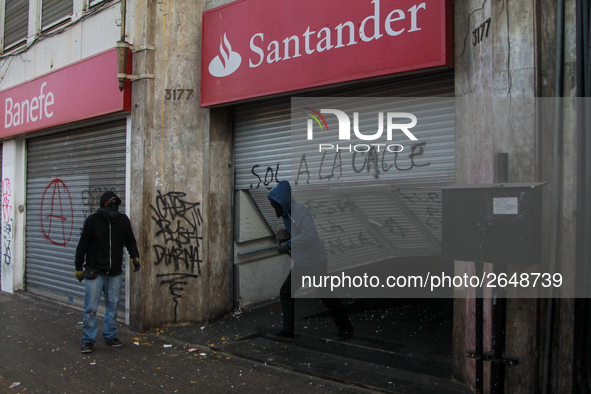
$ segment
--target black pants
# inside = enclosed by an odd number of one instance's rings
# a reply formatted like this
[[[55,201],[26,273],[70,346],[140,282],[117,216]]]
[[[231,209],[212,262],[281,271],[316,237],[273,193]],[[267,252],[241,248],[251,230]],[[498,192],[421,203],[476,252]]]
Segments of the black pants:
[[[280,297],[282,306],[283,318],[283,330],[289,332],[294,332],[295,316],[295,300],[292,296],[292,271],[296,271],[294,275],[298,284],[298,289],[302,281],[297,279],[304,275],[320,275],[326,272],[326,263],[311,267],[304,267],[294,266],[290,271],[280,290]],[[321,294],[321,299],[324,304],[330,311],[333,319],[340,330],[349,331],[353,329],[344,307],[338,298],[326,298],[322,297],[322,290],[319,290]]]

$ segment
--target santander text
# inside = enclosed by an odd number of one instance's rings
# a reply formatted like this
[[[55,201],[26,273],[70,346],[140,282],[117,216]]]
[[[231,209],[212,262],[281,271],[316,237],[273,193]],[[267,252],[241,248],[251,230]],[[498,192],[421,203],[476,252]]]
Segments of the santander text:
[[[278,40],[272,40],[266,46],[267,52],[263,49],[265,45],[265,38],[264,33],[258,33],[253,35],[250,40],[250,48],[254,55],[249,60],[249,67],[253,68],[258,67],[264,62],[270,64],[281,61],[299,57],[303,55],[311,55],[315,52],[323,52],[336,48],[340,48],[357,44],[357,39],[366,42],[379,39],[384,36],[382,28],[388,36],[395,37],[405,32],[410,33],[422,30],[418,23],[419,10],[426,10],[426,1],[416,5],[405,11],[398,9],[393,10],[382,20],[380,14],[380,0],[373,0],[373,13],[360,22],[347,21],[336,25],[333,32],[329,27],[324,27],[317,31],[308,26],[301,36],[303,42],[300,44],[300,36],[295,35],[282,39],[283,47]],[[409,21],[405,22],[408,14]],[[359,31],[355,27],[359,25]]]

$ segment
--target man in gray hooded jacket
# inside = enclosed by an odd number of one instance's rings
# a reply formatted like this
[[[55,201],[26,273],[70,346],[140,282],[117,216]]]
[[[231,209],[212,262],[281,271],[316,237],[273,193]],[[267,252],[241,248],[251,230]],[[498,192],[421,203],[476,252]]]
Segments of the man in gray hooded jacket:
[[[318,234],[312,215],[305,206],[292,200],[290,183],[284,180],[278,183],[276,187],[269,193],[268,198],[276,213],[277,217],[281,217],[285,226],[292,238],[278,246],[278,253],[291,253],[291,257],[294,261],[294,265],[284,282],[280,290],[280,296],[283,314],[283,328],[279,333],[267,335],[271,338],[282,341],[293,341],[295,316],[295,302],[292,296],[292,273],[296,284],[300,285],[302,275],[325,275],[327,270],[327,254],[324,244]],[[335,322],[339,329],[339,332],[335,339],[344,340],[352,338],[354,331],[344,307],[338,298],[322,298],[323,303],[328,307]]]

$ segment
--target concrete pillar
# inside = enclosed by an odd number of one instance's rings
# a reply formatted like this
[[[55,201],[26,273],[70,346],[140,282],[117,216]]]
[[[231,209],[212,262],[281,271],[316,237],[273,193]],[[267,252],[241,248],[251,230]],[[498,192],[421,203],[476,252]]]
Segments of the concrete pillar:
[[[131,218],[138,241],[143,265],[140,275],[131,275],[131,326],[140,329],[185,322],[200,322],[217,318],[231,310],[231,223],[232,179],[231,156],[232,149],[230,112],[226,110],[211,111],[199,107],[200,91],[201,16],[207,2],[190,0],[154,2],[143,0],[135,3],[135,39],[134,74],[154,74],[155,78],[133,82],[131,141]]]
[[[456,183],[493,183],[494,158],[496,153],[509,152],[509,178],[511,182],[537,182],[537,166],[536,143],[538,136],[535,124],[535,108],[529,99],[536,96],[536,32],[537,24],[534,1],[512,2],[494,2],[466,1],[455,4],[456,95],[467,99],[465,108],[457,113],[456,140]],[[537,300],[510,300],[508,301],[507,332],[507,354],[522,358],[522,365],[509,371],[506,379],[512,393],[532,393],[537,384],[537,341],[535,320],[539,313]],[[454,378],[474,388],[475,382],[475,360],[465,358],[465,350],[475,348],[475,318],[473,294],[458,294],[461,298],[456,299],[454,310],[454,351],[453,364]],[[491,296],[485,293],[484,308],[484,352],[491,350]],[[456,274],[474,273],[474,263],[456,263]],[[490,377],[490,363],[485,363],[484,384],[487,393]],[[515,123],[511,114],[525,114],[525,124]],[[492,272],[494,267],[485,263],[485,272]]]
[[[563,93],[563,139],[562,174],[560,208],[558,259],[565,282],[574,283],[577,271],[576,252],[576,226],[577,150],[575,100],[571,99],[576,96],[576,0],[565,0],[564,88]],[[545,335],[548,324],[552,336],[550,358],[549,392],[573,392],[573,350],[577,345],[574,338],[574,299],[564,298],[552,301],[542,300],[541,326]],[[541,95],[545,97],[555,97],[556,71],[556,20],[557,0],[542,0],[540,6],[541,34],[540,32]],[[540,152],[540,172],[544,180],[552,181],[553,173],[552,159],[554,144],[554,124],[541,124],[543,131]],[[552,322],[547,322],[547,310],[552,306]],[[546,336],[540,345],[540,351],[545,351]],[[569,290],[575,290],[573,285]]]
[[[210,269],[209,293],[211,296],[209,300],[208,319],[216,319],[231,310],[233,302],[232,290],[233,286],[233,225],[232,214],[233,180],[232,157],[232,115],[231,108],[210,109],[209,128],[208,173],[204,176],[208,179],[206,212],[208,219],[205,242],[207,246]]]
[[[556,47],[556,0],[508,2],[504,1],[486,2],[471,0],[455,4],[456,95],[468,99],[468,111],[458,111],[456,133],[456,183],[478,183],[493,182],[494,154],[502,152],[509,153],[509,182],[551,182],[544,192],[543,268],[548,264],[550,190],[554,187],[561,187],[563,192],[561,226],[562,237],[560,248],[562,267],[574,267],[574,218],[572,214],[575,206],[576,164],[574,135],[565,133],[564,185],[552,185],[553,124],[542,119],[545,110],[535,106],[534,98],[554,95]],[[506,354],[520,358],[522,364],[507,370],[506,386],[511,393],[531,393],[540,391],[548,300],[531,299],[508,299]],[[550,379],[557,392],[570,391],[569,379],[572,375],[572,333],[573,305],[569,300],[560,300],[555,303],[554,334],[559,340],[554,346],[552,371],[557,372]],[[473,299],[457,298],[454,309],[454,347],[453,364],[454,378],[473,387],[474,381],[474,361],[465,358],[465,350],[474,348],[474,312]],[[575,1],[567,1],[566,96],[572,93],[574,77],[574,51]],[[490,299],[485,299],[485,332],[484,351],[491,350],[490,317]],[[473,263],[456,263],[456,273],[460,275],[473,269]],[[489,371],[485,370],[485,392],[488,392]],[[479,29],[488,21],[484,35]],[[572,118],[566,108],[566,123]],[[485,265],[485,270],[490,273],[493,266]]]
[[[10,293],[25,289],[25,262],[24,258],[25,246],[25,228],[26,164],[26,145],[25,140],[13,140],[3,141],[2,170],[2,233],[1,266],[1,290]]]

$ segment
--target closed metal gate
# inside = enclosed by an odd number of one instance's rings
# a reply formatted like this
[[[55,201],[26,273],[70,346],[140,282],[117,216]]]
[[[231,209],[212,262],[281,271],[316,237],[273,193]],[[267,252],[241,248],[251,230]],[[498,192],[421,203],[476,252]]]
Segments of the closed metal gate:
[[[48,296],[72,302],[74,298],[84,298],[84,283],[79,283],[74,276],[75,253],[85,219],[99,208],[99,197],[107,190],[113,191],[123,200],[119,211],[124,212],[126,168],[126,122],[124,120],[96,126],[28,140],[27,151],[27,190],[26,257],[25,274],[27,290],[49,291]]]
[[[349,207],[355,207],[355,214],[341,222],[316,218],[320,234],[332,254],[340,255],[328,264],[334,269],[343,269],[357,265],[360,260],[369,262],[395,256],[404,256],[438,254],[440,250],[440,202],[436,196],[441,186],[455,182],[455,112],[451,98],[444,107],[438,109],[437,119],[430,120],[426,132],[430,153],[430,165],[406,173],[400,172],[396,181],[402,187],[396,188],[380,186],[372,192],[350,190],[343,195],[343,190],[327,191],[325,199],[337,199]],[[291,180],[292,155],[302,155],[291,148],[291,97],[237,105],[234,111],[234,165],[236,190],[248,190],[270,227],[275,231],[284,225],[276,217],[266,197],[269,191],[281,180]],[[362,84],[303,95],[309,97],[454,97],[454,83],[453,70],[433,74],[386,81]],[[336,228],[347,229],[353,233],[380,242],[383,252],[369,259],[363,248],[349,248],[348,243],[360,245],[357,239],[340,240],[331,232]],[[310,208],[315,209],[314,202],[299,200]],[[318,163],[307,163],[311,167],[318,168]],[[319,209],[314,214],[321,214],[323,210]]]

